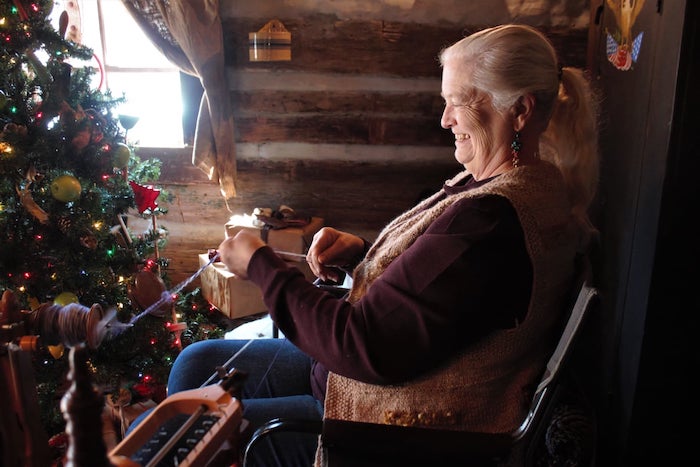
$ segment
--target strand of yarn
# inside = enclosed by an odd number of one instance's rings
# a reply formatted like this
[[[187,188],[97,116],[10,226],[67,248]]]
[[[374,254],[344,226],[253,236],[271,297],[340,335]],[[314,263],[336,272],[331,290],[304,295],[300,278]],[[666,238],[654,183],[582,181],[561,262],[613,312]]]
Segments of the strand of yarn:
[[[133,325],[145,316],[150,314],[154,314],[164,305],[173,302],[173,297],[171,292],[167,290],[161,293],[161,297],[155,302],[140,313],[136,315],[129,321],[129,325]]]
[[[218,260],[221,254],[217,251],[209,260],[206,264],[202,266],[191,276],[182,282],[171,291],[171,294],[177,294],[193,281],[209,266]]]
[[[78,303],[72,303],[65,305],[43,305],[33,312],[31,320],[48,343],[61,343],[68,347],[73,347],[86,341],[90,348],[97,348],[108,333],[113,337],[119,334],[144,316],[157,310],[165,304],[173,302],[173,297],[200,275],[204,269],[218,259],[219,255],[217,252],[209,261],[190,277],[171,290],[162,292],[160,299],[136,316],[127,324],[117,323],[114,319],[114,313],[109,313],[105,316],[100,306],[95,304],[91,309]]]
[[[207,263],[202,266],[191,276],[180,283],[175,287],[173,289],[162,292],[160,299],[155,302],[140,313],[136,315],[129,321],[129,325],[132,325],[145,316],[153,313],[158,310],[164,305],[173,302],[175,296],[198,277],[209,266],[219,259],[220,254],[218,252],[211,257]]]

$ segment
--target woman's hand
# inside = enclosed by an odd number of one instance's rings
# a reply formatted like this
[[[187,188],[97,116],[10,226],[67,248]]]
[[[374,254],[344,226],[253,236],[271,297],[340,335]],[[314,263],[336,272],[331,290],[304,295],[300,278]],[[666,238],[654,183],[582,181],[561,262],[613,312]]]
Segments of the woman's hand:
[[[360,237],[328,227],[324,227],[315,234],[311,245],[308,251],[306,258],[311,270],[316,276],[325,281],[328,280],[338,281],[340,277],[339,269],[350,264],[358,258],[364,251],[364,242]]]
[[[250,260],[254,252],[267,244],[258,236],[245,230],[241,230],[233,237],[229,237],[220,244],[218,251],[220,254],[220,259],[231,272],[242,279],[248,279],[247,271]]]

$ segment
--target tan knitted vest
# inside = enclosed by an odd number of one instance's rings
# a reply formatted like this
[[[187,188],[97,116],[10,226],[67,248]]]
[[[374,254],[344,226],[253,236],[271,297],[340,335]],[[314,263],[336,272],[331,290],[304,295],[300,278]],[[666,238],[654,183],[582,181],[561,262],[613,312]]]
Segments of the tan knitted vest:
[[[441,367],[405,384],[385,386],[367,384],[331,373],[328,381],[324,417],[331,419],[351,420],[382,424],[428,426],[437,428],[489,432],[510,432],[519,425],[527,409],[533,389],[543,370],[557,334],[557,327],[572,280],[578,237],[561,175],[557,168],[546,162],[514,169],[479,188],[448,197],[430,208],[434,196],[395,219],[382,231],[364,261],[357,267],[349,300],[357,301],[391,262],[403,251],[452,203],[463,198],[494,194],[507,198],[515,208],[524,231],[527,248],[533,265],[534,279],[529,311],[524,321],[515,328],[496,332],[470,345],[459,355]],[[465,172],[447,182],[453,184],[465,177]]]

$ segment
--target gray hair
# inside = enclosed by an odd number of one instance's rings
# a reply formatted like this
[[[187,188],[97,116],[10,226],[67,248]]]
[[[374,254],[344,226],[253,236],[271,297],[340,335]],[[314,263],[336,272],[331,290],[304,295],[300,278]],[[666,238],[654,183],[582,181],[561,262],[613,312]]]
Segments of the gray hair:
[[[599,165],[598,142],[598,123],[599,101],[582,69],[568,67],[561,68],[554,47],[544,34],[530,26],[510,24],[488,28],[470,35],[443,50],[439,56],[442,67],[449,60],[458,60],[469,75],[464,78],[473,88],[490,96],[495,109],[500,112],[504,112],[517,102],[520,97],[529,94],[535,97],[535,123],[540,124],[543,132],[538,150],[542,158],[555,163],[563,174],[568,186],[574,214],[581,223],[592,229],[587,212],[597,189]]]

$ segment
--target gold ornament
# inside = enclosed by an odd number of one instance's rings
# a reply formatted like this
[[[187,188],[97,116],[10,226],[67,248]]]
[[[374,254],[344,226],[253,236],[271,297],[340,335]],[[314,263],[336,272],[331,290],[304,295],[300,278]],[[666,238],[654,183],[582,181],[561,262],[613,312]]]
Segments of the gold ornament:
[[[29,187],[31,186],[31,182],[26,184],[24,188],[20,189],[17,185],[16,190],[19,196],[20,202],[28,212],[36,218],[40,223],[44,224],[48,224],[49,220],[49,216],[33,199],[32,193],[30,192]]]
[[[32,183],[42,177],[32,165],[27,171],[25,178],[27,182],[23,188],[16,186],[16,190],[20,198],[20,202],[25,208],[31,214],[40,222],[46,225],[49,221],[49,215],[44,210],[40,208],[34,200],[30,188]]]

